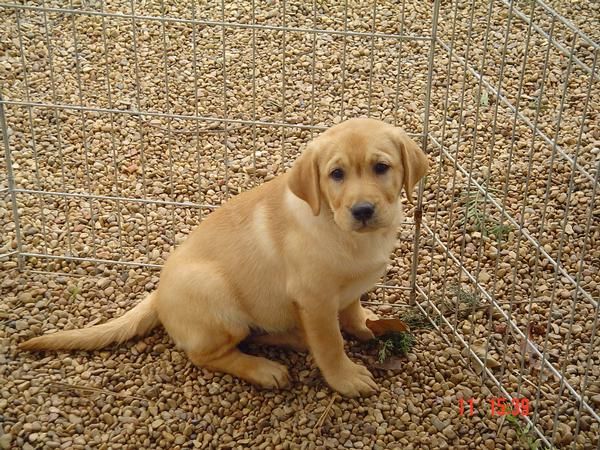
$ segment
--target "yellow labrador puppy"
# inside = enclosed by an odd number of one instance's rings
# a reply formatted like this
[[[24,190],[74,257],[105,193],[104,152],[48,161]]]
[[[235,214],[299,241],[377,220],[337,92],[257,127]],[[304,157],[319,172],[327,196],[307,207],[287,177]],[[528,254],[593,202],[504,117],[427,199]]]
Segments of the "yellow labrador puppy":
[[[269,344],[308,348],[329,385],[347,397],[373,393],[377,389],[370,372],[364,367],[351,361],[345,352],[340,328],[362,339],[373,338],[365,319],[373,315],[360,305],[359,297],[374,285],[386,268],[402,215],[400,195],[403,188],[410,199],[415,185],[426,174],[428,163],[426,156],[402,130],[380,121],[369,119],[352,119],[332,127],[311,142],[290,171],[252,190],[237,196],[209,216],[169,258],[162,272],[158,289],[122,317],[85,329],[65,331],[31,339],[20,346],[28,350],[59,349],[96,349],[143,334],[161,323],[179,348],[183,349],[194,364],[234,375],[266,388],[286,386],[289,381],[287,368],[272,360],[242,353],[237,346],[257,328],[264,332],[256,341]]]

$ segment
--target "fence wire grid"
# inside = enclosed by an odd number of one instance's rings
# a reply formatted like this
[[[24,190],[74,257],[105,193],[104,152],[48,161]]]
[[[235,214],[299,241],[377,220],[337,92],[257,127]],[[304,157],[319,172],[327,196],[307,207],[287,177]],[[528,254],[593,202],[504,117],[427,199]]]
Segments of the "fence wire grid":
[[[313,135],[346,118],[368,115],[403,126],[427,150],[432,164],[411,216],[415,218],[402,226],[392,268],[373,293],[373,301],[399,309],[413,303],[452,345],[461,349],[462,360],[510,399],[527,397],[532,405],[527,421],[545,445],[597,449],[600,424],[600,361],[598,332],[600,271],[600,207],[596,201],[600,169],[598,36],[593,24],[570,22],[555,7],[538,0],[399,2],[186,2],[74,0],[0,3],[2,41],[0,118],[4,155],[0,181],[3,227],[0,256],[16,269],[83,275],[100,273],[106,266],[160,268],[169,251],[207,214],[231,196],[270,179],[287,169],[302,147]],[[575,431],[565,442],[563,423]]]

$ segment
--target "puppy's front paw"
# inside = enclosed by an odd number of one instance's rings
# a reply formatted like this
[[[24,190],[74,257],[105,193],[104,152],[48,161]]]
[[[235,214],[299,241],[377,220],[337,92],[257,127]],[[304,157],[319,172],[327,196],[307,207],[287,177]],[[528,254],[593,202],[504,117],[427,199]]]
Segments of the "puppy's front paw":
[[[372,395],[377,389],[377,385],[373,379],[372,375],[366,367],[353,362],[348,359],[336,372],[325,377],[331,387],[343,395],[349,397],[356,397],[362,395]]]

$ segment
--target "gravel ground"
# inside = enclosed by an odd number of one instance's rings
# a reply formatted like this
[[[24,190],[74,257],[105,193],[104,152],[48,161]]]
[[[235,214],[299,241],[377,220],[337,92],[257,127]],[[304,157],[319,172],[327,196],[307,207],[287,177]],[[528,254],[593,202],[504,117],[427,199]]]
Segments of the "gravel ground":
[[[156,286],[158,270],[38,257],[26,258],[28,272],[17,272],[15,260],[3,260],[0,311],[0,422],[0,448],[493,448],[532,448],[533,434],[523,432],[526,423],[491,415],[489,400],[502,395],[487,378],[483,381],[457,339],[464,338],[511,394],[535,400],[535,421],[557,448],[588,448],[600,438],[599,424],[584,410],[577,421],[579,405],[561,390],[559,381],[540,367],[504,316],[477,293],[474,284],[445,253],[446,246],[515,323],[598,412],[600,405],[600,360],[597,334],[598,310],[544,259],[516,225],[520,225],[596,301],[600,298],[600,209],[593,195],[600,159],[600,93],[596,82],[586,103],[590,74],[535,33],[528,34],[527,23],[513,16],[507,40],[508,9],[500,2],[456,5],[443,1],[438,31],[441,42],[434,61],[429,153],[434,164],[426,183],[424,219],[439,241],[424,233],[417,281],[431,301],[422,303],[442,333],[425,324],[415,329],[416,345],[397,371],[375,370],[382,391],[368,399],[346,400],[330,393],[308,357],[293,352],[266,350],[290,366],[294,383],[290,391],[262,392],[237,380],[194,368],[162,332],[104,352],[36,355],[17,353],[15,343],[50,330],[79,327],[118,316]],[[103,10],[124,16],[106,18],[85,14],[23,12],[0,8],[0,79],[4,99],[101,108],[100,112],[6,105],[15,180],[18,188],[51,193],[22,193],[17,197],[24,251],[59,257],[91,258],[159,265],[203,217],[229,197],[284,171],[314,131],[304,125],[326,126],[347,117],[367,115],[399,123],[411,133],[422,133],[429,43],[416,40],[398,41],[383,34],[430,35],[430,2],[377,1],[375,20],[371,2],[350,2],[346,21],[343,7],[334,2],[312,6],[294,2],[261,4],[252,12],[251,2],[205,4],[192,11],[187,3],[143,1],[136,5],[136,15],[177,17],[182,22],[130,19],[130,2],[106,2]],[[586,66],[594,66],[594,51],[530,1],[519,1],[516,7],[533,14],[535,22]],[[408,287],[413,227],[403,228],[384,283],[389,286]],[[594,2],[551,2],[592,39],[598,39],[598,5]],[[378,287],[370,294],[371,306],[385,316],[411,312],[404,291]],[[508,224],[497,207],[478,201],[485,225],[471,218],[463,225],[473,181],[483,185],[516,223]],[[493,90],[501,83],[501,93],[549,138],[556,138],[566,157],[577,157],[577,170],[504,105]],[[2,199],[0,223],[7,232],[0,243],[0,255],[16,249],[15,224],[8,199]],[[302,32],[311,28],[381,34],[375,38]],[[476,399],[475,416],[459,414],[459,398]],[[372,366],[366,347],[350,342],[349,352]],[[214,22],[269,25],[271,29],[223,28]],[[69,7],[100,12],[101,1],[72,2]],[[486,224],[504,227],[501,240],[485,233]],[[468,55],[469,66],[483,75],[483,84],[463,65]],[[229,122],[194,119],[190,116],[234,119]],[[194,26],[186,19],[203,19],[207,24]],[[97,197],[59,196],[60,191]],[[65,7],[65,2],[47,1],[46,6]]]
[[[417,344],[398,372],[376,370],[376,377],[382,390],[376,395],[362,400],[343,400],[328,389],[314,365],[304,355],[286,351],[268,351],[269,356],[292,367],[293,386],[287,391],[261,391],[227,375],[219,375],[194,367],[181,352],[175,350],[164,332],[159,331],[144,339],[117,348],[91,353],[77,352],[33,358],[16,352],[13,343],[50,328],[68,328],[82,326],[93,316],[97,322],[121,313],[140,297],[140,292],[149,288],[147,274],[133,269],[126,278],[108,270],[102,278],[83,277],[76,279],[51,275],[27,275],[4,281],[2,288],[5,319],[4,359],[1,370],[4,431],[13,435],[13,445],[24,448],[83,448],[87,445],[93,448],[185,448],[314,448],[318,446],[354,448],[458,448],[495,448],[503,442],[516,441],[516,430],[498,417],[491,418],[488,404],[474,417],[459,416],[458,398],[474,398],[483,403],[496,392],[480,385],[479,377],[459,364],[460,351],[448,347],[436,332],[429,330],[416,331]],[[349,347],[352,356],[358,360],[365,355],[364,345],[352,343]],[[330,403],[330,413],[317,424]]]

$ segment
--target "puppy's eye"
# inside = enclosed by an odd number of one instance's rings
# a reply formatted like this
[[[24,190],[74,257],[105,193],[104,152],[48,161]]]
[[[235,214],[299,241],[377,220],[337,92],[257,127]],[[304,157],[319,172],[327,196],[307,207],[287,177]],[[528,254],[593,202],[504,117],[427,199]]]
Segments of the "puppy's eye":
[[[391,167],[387,164],[379,162],[381,163],[375,163],[374,169],[375,173],[379,175],[385,174],[390,168]]]
[[[344,179],[344,175],[345,175],[343,170],[339,168],[335,168],[337,169],[332,170],[330,174],[330,176],[333,180],[337,181],[341,181]]]

